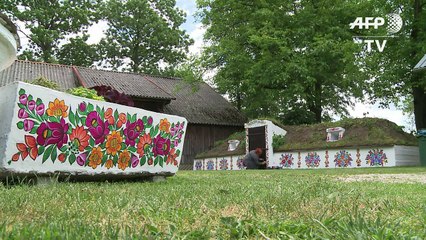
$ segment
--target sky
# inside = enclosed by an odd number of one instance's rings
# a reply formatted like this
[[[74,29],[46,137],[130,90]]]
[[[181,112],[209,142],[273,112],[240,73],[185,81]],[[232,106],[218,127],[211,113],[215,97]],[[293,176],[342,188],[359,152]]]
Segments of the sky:
[[[405,126],[406,131],[415,130],[411,119],[404,115],[401,110],[397,110],[392,104],[389,108],[383,109],[378,107],[378,104],[373,105],[357,102],[354,107],[348,109],[351,117],[378,117],[387,119],[401,126]],[[203,40],[203,36],[205,32],[205,28],[197,20],[194,16],[197,10],[195,0],[177,0],[177,7],[183,10],[187,16],[186,22],[181,26],[194,41],[194,44],[189,49],[190,54],[197,55],[201,53],[204,44]],[[106,22],[102,21],[88,29],[91,36],[87,43],[97,43],[103,36],[103,32],[107,27]],[[24,48],[28,43],[27,39],[21,34],[21,44]],[[23,29],[22,23],[17,25]]]

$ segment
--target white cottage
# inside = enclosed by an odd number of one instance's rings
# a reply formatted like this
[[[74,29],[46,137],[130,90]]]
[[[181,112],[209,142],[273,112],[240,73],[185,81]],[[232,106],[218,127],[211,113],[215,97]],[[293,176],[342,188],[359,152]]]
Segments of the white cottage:
[[[245,125],[246,130],[244,134],[234,135],[233,137],[239,137],[239,141],[246,142],[232,151],[227,151],[226,143],[217,144],[215,148],[202,154],[198,155],[194,163],[194,170],[237,170],[244,169],[242,162],[244,155],[250,150],[260,147],[264,149],[264,157],[268,162],[268,168],[286,168],[295,169],[316,168],[377,167],[410,166],[419,165],[419,152],[416,138],[412,135],[406,133],[394,123],[384,119],[368,118],[348,119],[333,123],[324,123],[311,125],[291,126],[281,126],[265,120],[254,120]],[[284,136],[284,145],[273,147],[273,138],[278,135]]]

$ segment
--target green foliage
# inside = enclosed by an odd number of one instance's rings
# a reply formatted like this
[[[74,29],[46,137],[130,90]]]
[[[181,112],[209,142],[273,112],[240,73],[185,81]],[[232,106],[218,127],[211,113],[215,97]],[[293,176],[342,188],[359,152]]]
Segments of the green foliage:
[[[105,99],[101,96],[97,95],[97,91],[93,89],[89,89],[82,87],[78,87],[76,88],[68,89],[67,92],[73,95],[96,100],[101,101],[105,101]]]
[[[25,54],[24,58],[48,62],[56,62],[55,53],[60,48],[59,43],[68,35],[86,31],[89,24],[98,19],[97,11],[99,0],[88,0],[60,1],[56,0],[50,1],[18,0],[3,0],[0,6],[0,10],[5,12],[12,16],[14,20],[18,20],[24,23],[25,27],[30,30],[29,39],[29,48]]]
[[[285,136],[281,135],[278,135],[274,134],[273,137],[272,146],[274,150],[276,150],[280,147],[284,145],[285,141]]]
[[[185,54],[189,46],[192,42],[189,37],[180,27],[185,21],[185,13],[181,10],[175,7],[175,1],[143,0],[131,0],[127,1],[113,0],[109,0],[103,10],[103,15],[108,24],[109,28],[106,32],[106,36],[100,43],[102,56],[105,62],[115,69],[122,67],[133,72],[141,72],[159,75],[162,70],[159,63],[173,65],[179,63],[185,58]],[[125,59],[130,59],[130,64],[126,63]]]
[[[0,216],[0,239],[7,239],[425,239],[426,197],[423,183],[387,183],[379,182],[380,176],[396,173],[403,173],[418,176],[424,176],[425,168],[365,168],[363,169],[338,169],[247,171],[179,171],[175,177],[170,177],[164,182],[117,182],[53,183],[47,186],[29,186],[21,182],[14,186],[5,183],[0,185]],[[357,177],[357,174],[369,174],[377,177],[377,181],[347,182],[343,180],[349,177]]]
[[[361,15],[369,1],[334,1],[330,0],[310,1],[272,1],[250,2],[234,0],[197,0],[200,9],[199,15],[207,30],[205,37],[211,43],[204,53],[204,62],[207,67],[218,70],[214,80],[220,91],[227,94],[237,107],[245,112],[249,118],[268,117],[282,118],[292,124],[320,122],[332,114],[347,115],[346,108],[352,104],[352,98],[361,98],[366,76],[357,65],[357,53],[361,51],[361,47],[353,41],[353,35],[348,26],[353,16]],[[300,119],[284,118],[290,114]]]
[[[39,77],[33,80],[27,81],[25,81],[25,82],[36,85],[48,88],[55,90],[60,90],[60,89],[59,85],[55,82],[48,79],[42,76]]]
[[[97,51],[97,46],[85,43],[89,39],[89,35],[85,34],[81,37],[79,36],[70,39],[70,42],[63,45],[61,47],[57,53],[57,58],[59,63],[67,65],[90,67],[92,66],[94,62],[100,60]]]

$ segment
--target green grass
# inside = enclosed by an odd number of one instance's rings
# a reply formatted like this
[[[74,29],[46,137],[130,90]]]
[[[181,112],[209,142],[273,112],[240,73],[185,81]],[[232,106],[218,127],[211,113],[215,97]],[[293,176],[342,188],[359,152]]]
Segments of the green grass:
[[[234,238],[261,239],[266,238],[279,239],[426,239],[426,185],[405,183],[394,184],[375,182],[362,182],[346,183],[335,179],[344,175],[372,173],[403,173],[426,174],[426,168],[373,168],[369,169],[242,171],[205,172],[180,171],[173,177],[164,182],[60,183],[44,186],[31,186],[23,184],[12,186],[0,185],[0,239],[152,239],[156,238],[169,239],[225,239]]]

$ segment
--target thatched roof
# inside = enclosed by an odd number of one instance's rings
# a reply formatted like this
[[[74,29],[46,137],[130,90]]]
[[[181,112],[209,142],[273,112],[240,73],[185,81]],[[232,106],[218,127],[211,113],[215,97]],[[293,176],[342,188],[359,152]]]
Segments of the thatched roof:
[[[357,118],[355,119],[346,119],[339,121],[308,125],[282,126],[287,132],[285,139],[285,143],[281,146],[273,150],[277,152],[282,151],[310,150],[349,147],[389,146],[396,145],[418,146],[417,138],[403,131],[398,125],[388,120],[376,118]],[[197,158],[216,157],[234,155],[241,155],[245,154],[245,144],[242,148],[238,147],[234,152],[227,152],[227,141],[220,141],[215,144],[215,147],[208,151],[197,155]],[[335,142],[326,142],[326,128],[341,127],[345,128],[345,133],[343,139]],[[228,139],[236,139],[245,142],[245,131],[232,136]]]

